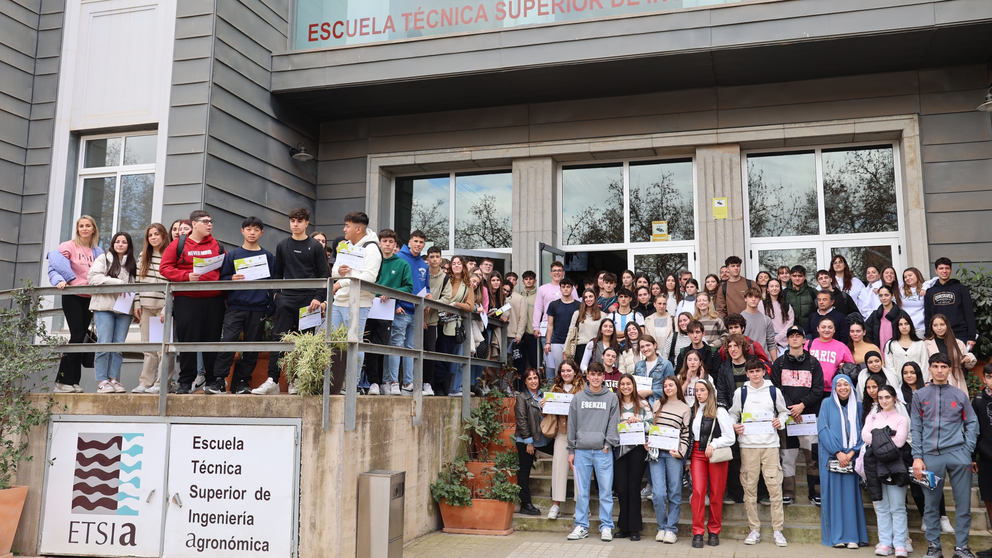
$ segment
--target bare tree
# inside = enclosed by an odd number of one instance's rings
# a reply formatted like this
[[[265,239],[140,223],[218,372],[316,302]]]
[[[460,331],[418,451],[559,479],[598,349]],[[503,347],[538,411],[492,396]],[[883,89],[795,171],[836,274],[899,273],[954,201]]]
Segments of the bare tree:
[[[824,188],[826,225],[828,233],[863,233],[893,231],[897,229],[897,207],[895,187],[893,154],[890,148],[847,151],[843,153],[842,162],[837,160],[836,154],[824,154]]]
[[[501,248],[512,247],[512,224],[510,215],[501,215],[496,206],[496,197],[492,195],[483,195],[480,200],[469,209],[469,219],[456,219],[455,238],[456,247],[468,249]]]
[[[433,205],[422,205],[419,200],[414,198],[411,211],[411,230],[420,230],[426,234],[428,239],[432,241],[438,248],[444,250],[448,249],[449,236],[448,213],[440,210],[447,204],[445,199],[436,199]]]
[[[781,179],[774,181],[766,176],[764,171],[749,163],[748,168],[748,186],[750,233],[752,237],[769,237],[809,235],[819,235],[818,204],[816,188],[805,188],[783,183]]]

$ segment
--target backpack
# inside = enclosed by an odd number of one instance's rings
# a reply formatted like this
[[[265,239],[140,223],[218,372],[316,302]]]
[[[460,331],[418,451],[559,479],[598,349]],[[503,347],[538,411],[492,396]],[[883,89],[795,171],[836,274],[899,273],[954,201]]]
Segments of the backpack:
[[[722,293],[726,300],[727,292],[727,283],[725,280],[722,284]],[[747,288],[750,288],[752,285],[752,281],[748,279],[745,279]]]
[[[741,411],[743,414],[743,409],[746,401],[747,395],[747,382],[741,387]],[[775,386],[771,384],[770,389],[770,393],[773,403],[773,413],[777,406],[777,391]]]
[[[185,254],[184,249],[187,238],[188,235],[183,234],[178,237],[177,242],[177,246],[176,250],[177,256],[177,262],[181,264],[185,264]],[[218,242],[218,255],[224,255],[225,251],[224,247]]]

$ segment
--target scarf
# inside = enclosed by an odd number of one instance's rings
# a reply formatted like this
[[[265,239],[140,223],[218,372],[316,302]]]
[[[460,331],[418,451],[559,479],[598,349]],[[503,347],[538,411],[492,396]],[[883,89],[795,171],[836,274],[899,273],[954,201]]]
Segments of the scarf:
[[[841,428],[842,438],[842,447],[847,448],[851,448],[851,443],[857,441],[857,406],[852,387],[852,391],[848,398],[846,406],[847,410],[848,429]],[[844,405],[841,404],[840,399],[836,392],[836,386],[839,381],[846,381],[850,387],[851,383],[847,375],[838,375],[834,380],[834,388],[831,395],[841,417],[845,415]]]

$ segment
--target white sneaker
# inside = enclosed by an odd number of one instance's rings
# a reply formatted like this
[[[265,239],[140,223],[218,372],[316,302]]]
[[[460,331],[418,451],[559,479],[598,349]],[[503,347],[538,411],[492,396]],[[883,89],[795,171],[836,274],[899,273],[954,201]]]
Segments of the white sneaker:
[[[145,393],[148,394],[156,394],[160,393],[160,386],[156,385],[146,388]]]
[[[139,384],[138,386],[133,389],[132,389],[131,393],[139,393],[137,394],[147,393],[148,388],[145,387]]]
[[[455,392],[449,393],[449,396],[452,397],[462,397],[463,394],[462,391],[459,391]]]
[[[578,526],[567,536],[567,540],[578,540],[583,539],[588,537],[588,529],[584,527]]]
[[[924,519],[921,523],[920,529],[923,534],[925,535],[927,530],[925,521]]]
[[[642,489],[640,493],[641,499],[651,499],[653,490],[652,485],[648,484]]]
[[[678,540],[676,532],[671,531],[665,531],[665,536],[664,534],[663,542],[669,544],[675,544]]]
[[[100,382],[97,389],[97,393],[104,394],[110,394],[117,393],[110,381],[105,380]]]
[[[74,392],[79,393],[83,393],[84,390],[83,389],[79,384],[75,384],[71,387],[73,387]]]
[[[401,394],[407,396],[412,396],[413,394],[414,384],[410,383],[412,384],[404,384],[401,388]]]
[[[605,542],[609,542],[613,540],[612,529],[608,528],[601,528],[601,540]]]
[[[911,553],[914,552],[914,549],[911,538],[908,535],[904,544],[904,547],[907,553]]]
[[[192,385],[190,393],[193,393],[197,391],[202,389],[206,384],[206,379],[205,374],[198,374],[195,379]]]
[[[761,541],[761,536],[759,531],[752,530],[749,534],[744,541],[744,544],[749,545],[755,545]]]
[[[660,529],[657,533],[655,538],[656,542],[661,542],[663,543],[667,537],[667,531],[661,530]]]
[[[266,379],[265,383],[258,387],[252,390],[252,394],[259,395],[271,395],[280,393],[280,388],[279,384],[270,377]]]
[[[554,503],[551,507],[548,513],[547,518],[550,520],[554,520],[558,519],[560,511],[560,506]]]
[[[294,395],[298,394],[298,390],[296,386],[295,385],[295,381],[289,383],[288,388],[288,394],[293,395]]]
[[[401,395],[401,391],[400,386],[398,382],[392,382],[389,386],[389,394],[395,396]]]
[[[432,388],[430,384],[425,382],[424,384],[423,382],[423,395],[428,396],[433,396],[435,395]]]
[[[942,533],[946,534],[950,534],[955,533],[954,527],[951,524],[947,516],[941,516],[940,521],[941,529]]]
[[[786,547],[788,544],[786,539],[781,531],[773,531],[773,540],[776,545],[780,547]]]
[[[368,391],[367,395],[380,395],[380,389],[378,384],[371,384],[369,388],[368,387]]]
[[[75,393],[75,389],[72,385],[57,383],[57,381],[54,385],[54,391],[60,393]]]

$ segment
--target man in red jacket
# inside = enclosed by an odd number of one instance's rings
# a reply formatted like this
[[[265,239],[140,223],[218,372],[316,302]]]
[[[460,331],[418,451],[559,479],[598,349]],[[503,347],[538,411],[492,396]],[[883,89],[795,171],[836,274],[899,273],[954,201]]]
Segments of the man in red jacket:
[[[200,210],[190,213],[192,231],[186,238],[180,237],[172,241],[163,254],[160,265],[160,273],[171,282],[196,281],[218,281],[220,277],[220,265],[213,266],[213,260],[224,253],[219,244],[211,234],[213,222],[208,212]],[[223,294],[219,291],[175,292],[173,306],[177,342],[220,342],[225,306]],[[182,352],[179,358],[180,368],[178,394],[189,394],[197,372],[197,361],[196,352]],[[212,371],[215,366],[216,352],[203,352],[204,369]],[[177,247],[183,241],[182,251]],[[222,257],[216,264],[224,262]]]

